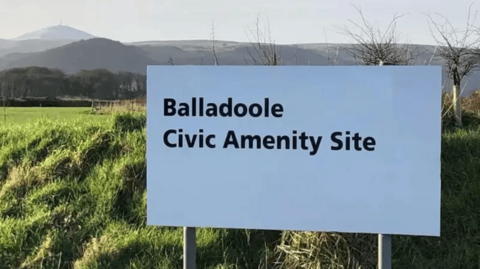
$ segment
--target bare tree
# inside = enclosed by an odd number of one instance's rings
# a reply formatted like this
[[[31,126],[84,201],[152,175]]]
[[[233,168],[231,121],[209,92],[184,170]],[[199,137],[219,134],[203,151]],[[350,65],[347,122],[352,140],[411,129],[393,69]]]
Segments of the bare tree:
[[[258,15],[257,17],[255,26],[255,30],[248,27],[248,32],[247,34],[250,42],[254,50],[255,55],[247,48],[250,57],[255,65],[280,65],[281,60],[279,54],[276,49],[274,41],[272,41],[271,36],[270,28],[267,17],[267,28],[264,32],[260,30],[260,19]]]
[[[435,14],[444,20],[443,24],[438,23],[428,14],[426,14],[432,36],[437,44],[437,55],[441,57],[444,61],[444,67],[448,76],[453,82],[453,92],[452,105],[454,108],[456,122],[460,127],[462,124],[461,95],[461,83],[464,77],[468,76],[478,64],[480,59],[480,41],[479,28],[474,26],[477,11],[471,18],[471,11],[472,3],[469,7],[465,29],[461,31],[454,27],[447,18],[437,13]],[[433,33],[435,29],[436,34]]]
[[[219,65],[218,58],[216,53],[215,44],[215,36],[214,21],[212,21],[212,50],[214,58],[214,63],[215,65]]]
[[[360,15],[362,20],[362,25],[349,20],[358,31],[359,29],[359,33],[356,33],[345,25],[335,27],[340,30],[340,33],[349,37],[354,41],[351,47],[344,47],[345,50],[354,58],[355,62],[359,59],[363,65],[377,65],[381,62],[385,62],[400,65],[408,65],[413,64],[417,56],[407,43],[400,44],[398,35],[396,31],[396,24],[397,20],[407,14],[399,15],[395,14],[392,20],[385,31],[382,32],[380,29],[375,29],[374,25],[373,25],[366,20],[361,9],[353,5],[356,8]]]
[[[338,60],[339,46],[337,46],[336,51],[335,57],[332,61],[332,59],[330,55],[330,48],[329,44],[325,30],[326,29],[323,29],[324,31],[325,40],[327,48],[327,56],[328,64],[331,65],[336,65],[338,64]]]

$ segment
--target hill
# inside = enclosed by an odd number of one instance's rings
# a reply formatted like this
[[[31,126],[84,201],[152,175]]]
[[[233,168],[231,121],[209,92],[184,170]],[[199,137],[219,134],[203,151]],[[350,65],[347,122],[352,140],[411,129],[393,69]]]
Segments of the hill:
[[[152,64],[159,64],[158,62],[149,58],[146,52],[140,48],[133,46],[124,45],[120,42],[102,38],[95,38],[87,40],[82,40],[42,52],[32,53],[21,55],[3,57],[11,60],[0,62],[0,69],[34,66],[38,66],[56,69],[60,69],[69,74],[78,72],[82,70],[101,69],[103,68],[113,72],[125,71],[146,74],[146,66]]]
[[[191,62],[191,60],[202,56],[198,53],[185,51],[179,48],[174,46],[164,45],[157,46],[147,45],[142,46],[135,46],[145,51],[147,56],[152,59],[158,62],[167,63],[171,59],[175,59],[175,63],[184,62]]]
[[[215,65],[215,58],[212,50],[213,40],[196,40],[148,41],[128,43],[122,43],[103,38],[93,38],[91,34],[69,27],[60,25],[41,29],[21,36],[13,40],[0,39],[0,71],[16,67],[37,66],[60,69],[67,73],[74,73],[84,69],[106,69],[112,72],[125,71],[145,74],[146,66],[150,64],[172,65]],[[316,43],[306,44],[276,45],[276,50],[280,56],[282,65],[350,65],[359,63],[345,50],[346,45],[351,48],[352,44],[335,44]],[[250,43],[220,40],[216,40],[214,44],[219,65],[253,65],[251,54],[258,58],[255,54],[255,50]],[[414,65],[422,65],[427,64],[438,65],[442,64],[442,60],[434,56],[435,46],[412,44],[410,49],[418,54]],[[464,80],[462,96],[466,96],[480,88],[480,73],[474,73]],[[444,75],[443,90],[450,93],[452,82]]]
[[[33,39],[48,40],[78,40],[94,38],[95,36],[80,30],[67,26],[62,25],[53,26],[44,28],[42,29],[27,33],[23,35],[13,39],[14,40],[29,40]]]
[[[38,30],[30,32],[13,39],[0,39],[0,57],[13,53],[27,53],[38,52],[62,46],[80,40],[94,38],[95,36],[80,30],[68,26],[60,25],[47,27]]]
[[[29,53],[40,52],[66,45],[76,41],[74,40],[65,39],[53,40],[32,39],[26,40],[6,40],[4,39],[0,41],[0,60],[4,60],[1,57],[13,53]]]

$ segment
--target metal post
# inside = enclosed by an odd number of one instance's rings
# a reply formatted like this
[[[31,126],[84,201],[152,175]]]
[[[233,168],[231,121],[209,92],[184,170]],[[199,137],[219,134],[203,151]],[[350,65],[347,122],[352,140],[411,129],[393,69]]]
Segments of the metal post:
[[[391,269],[391,235],[385,234],[378,234],[378,268],[381,269]],[[379,64],[380,66],[389,65],[395,65],[397,64],[385,63],[381,60]]]
[[[196,269],[196,229],[192,227],[184,227],[184,248],[183,252],[184,256],[183,258],[184,260],[184,264],[183,269]]]
[[[378,268],[381,269],[391,269],[391,235],[379,234],[378,237]]]

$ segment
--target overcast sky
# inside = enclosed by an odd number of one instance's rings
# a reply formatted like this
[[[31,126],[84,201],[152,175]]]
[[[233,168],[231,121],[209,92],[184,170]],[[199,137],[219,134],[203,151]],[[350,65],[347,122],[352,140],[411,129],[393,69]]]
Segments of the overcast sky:
[[[261,15],[261,25],[265,27],[268,16],[272,38],[279,44],[304,43],[325,43],[325,30],[329,43],[350,41],[344,36],[339,34],[334,25],[347,24],[349,19],[359,22],[359,15],[351,3],[361,7],[367,19],[384,29],[396,13],[410,13],[398,21],[397,28],[403,38],[417,44],[432,44],[433,40],[430,34],[426,18],[422,13],[429,12],[433,13],[437,12],[448,17],[454,25],[464,26],[470,0],[443,1],[439,0],[330,0],[194,0],[0,0],[0,38],[14,38],[41,28],[60,24],[61,19],[64,24],[87,32],[91,34],[124,42],[156,40],[211,39],[212,20],[215,24],[215,36],[217,40],[248,41],[247,26],[253,26],[257,15]],[[473,10],[480,9],[480,4],[474,3]]]

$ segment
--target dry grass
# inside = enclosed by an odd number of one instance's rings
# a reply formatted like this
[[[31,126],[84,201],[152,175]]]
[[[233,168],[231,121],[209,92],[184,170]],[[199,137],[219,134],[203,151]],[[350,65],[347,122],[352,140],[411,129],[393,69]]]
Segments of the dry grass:
[[[471,96],[465,97],[462,98],[461,103],[462,111],[468,111],[476,113],[480,113],[480,91],[476,91],[471,94]],[[453,107],[452,103],[453,95],[450,93],[444,93],[442,99],[442,109],[444,113],[448,111],[452,111]]]
[[[467,126],[472,125],[480,125],[480,91],[475,91],[471,96],[462,98],[461,100],[462,114],[462,123]],[[450,93],[445,93],[442,98],[442,120],[444,128],[450,128],[456,125],[454,114],[454,108],[452,103],[453,95]]]
[[[348,269],[371,268],[376,267],[377,236],[370,234],[350,234],[328,233],[302,232],[297,232],[285,231],[282,236],[281,244],[277,246],[276,256],[279,260],[274,264],[274,268],[317,268]]]
[[[466,111],[471,111],[476,113],[480,113],[480,91],[475,91],[471,96],[466,98],[462,98],[462,109]]]
[[[146,112],[146,101],[143,99],[134,99],[132,100],[126,100],[106,102],[95,102],[92,108],[92,112],[99,114],[110,114],[128,112]]]

